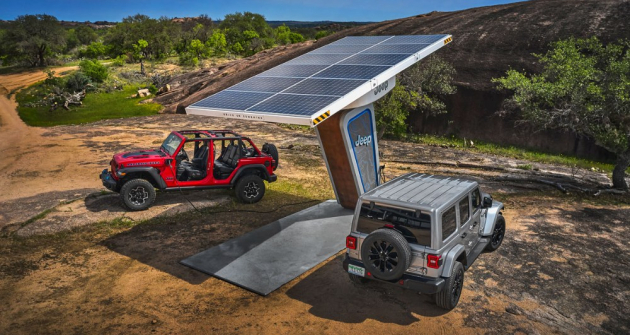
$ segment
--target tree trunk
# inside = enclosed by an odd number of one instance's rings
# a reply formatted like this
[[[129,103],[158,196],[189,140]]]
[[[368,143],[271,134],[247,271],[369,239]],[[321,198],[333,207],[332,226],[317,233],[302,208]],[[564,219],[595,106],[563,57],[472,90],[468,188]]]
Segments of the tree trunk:
[[[40,67],[44,67],[45,65],[45,55],[46,47],[45,45],[41,45],[38,50],[38,64]]]
[[[140,60],[141,71],[140,71],[142,75],[146,75],[145,71],[144,62],[143,64],[143,59]]]
[[[628,190],[628,186],[625,177],[625,173],[626,169],[630,166],[630,150],[618,155],[617,162],[613,171],[612,179],[613,181],[613,187],[619,189]]]

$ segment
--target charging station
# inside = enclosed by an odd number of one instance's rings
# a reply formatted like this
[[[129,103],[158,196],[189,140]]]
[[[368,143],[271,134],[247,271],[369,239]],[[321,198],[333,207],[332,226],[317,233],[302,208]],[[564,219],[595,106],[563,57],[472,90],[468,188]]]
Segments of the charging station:
[[[272,223],[242,236],[183,260],[183,264],[261,294],[266,295],[344,248],[344,237],[349,232],[353,213],[359,196],[379,185],[380,167],[374,103],[392,90],[396,84],[396,75],[452,41],[451,35],[409,35],[405,36],[349,36],[300,56],[208,97],[186,108],[186,113],[253,121],[262,121],[314,126],[336,198],[336,202],[326,202]],[[258,264],[261,253],[267,255],[264,268],[250,264]],[[296,234],[307,238],[296,239]]]

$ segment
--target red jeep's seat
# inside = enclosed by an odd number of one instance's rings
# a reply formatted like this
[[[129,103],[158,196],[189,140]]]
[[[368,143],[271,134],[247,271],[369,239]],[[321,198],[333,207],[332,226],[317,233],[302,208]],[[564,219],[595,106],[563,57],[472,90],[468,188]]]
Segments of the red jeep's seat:
[[[229,177],[237,165],[239,160],[238,149],[236,145],[229,144],[226,148],[224,152],[214,163],[214,168],[213,172],[216,179],[224,179]]]

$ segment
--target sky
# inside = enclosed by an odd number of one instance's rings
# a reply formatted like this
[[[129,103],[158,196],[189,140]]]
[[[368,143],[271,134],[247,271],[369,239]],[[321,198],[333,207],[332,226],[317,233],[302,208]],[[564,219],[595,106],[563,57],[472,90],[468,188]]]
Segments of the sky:
[[[221,19],[227,14],[248,11],[264,15],[267,20],[329,21],[380,21],[401,18],[436,11],[452,11],[475,7],[508,3],[517,1],[485,0],[446,0],[438,1],[416,0],[309,0],[230,0],[226,1],[208,0],[203,1],[181,0],[145,0],[123,1],[112,0],[106,1],[74,0],[3,0],[0,9],[0,20],[11,20],[21,14],[49,14],[66,21],[120,21],[124,17],[140,13],[156,18],[161,16],[174,17],[193,17],[205,13],[215,20]]]

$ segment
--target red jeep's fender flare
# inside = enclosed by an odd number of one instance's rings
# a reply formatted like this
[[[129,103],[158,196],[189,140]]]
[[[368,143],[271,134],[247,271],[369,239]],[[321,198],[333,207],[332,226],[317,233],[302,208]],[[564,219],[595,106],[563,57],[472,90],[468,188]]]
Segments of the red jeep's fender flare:
[[[246,175],[250,174],[255,171],[260,172],[261,178],[269,182],[275,181],[275,178],[272,178],[267,169],[263,164],[250,164],[252,165],[247,165],[240,168],[236,173],[232,179],[230,183],[231,185],[235,185],[239,178]]]
[[[126,175],[122,178],[119,181],[121,188],[125,181],[136,178],[128,178],[127,176],[135,174],[139,174],[143,176],[147,176],[150,178],[144,178],[146,179],[159,189],[163,191],[167,187],[166,183],[159,174],[159,170],[153,167],[132,167],[130,168],[124,168],[117,171],[117,173],[125,173]]]

